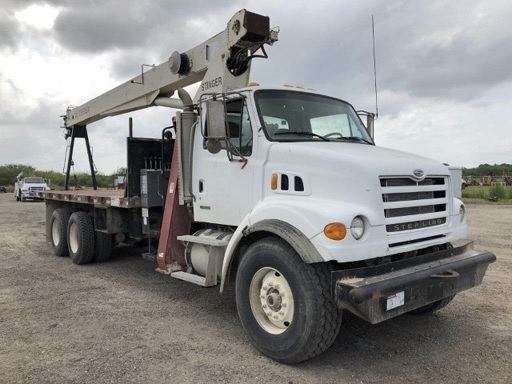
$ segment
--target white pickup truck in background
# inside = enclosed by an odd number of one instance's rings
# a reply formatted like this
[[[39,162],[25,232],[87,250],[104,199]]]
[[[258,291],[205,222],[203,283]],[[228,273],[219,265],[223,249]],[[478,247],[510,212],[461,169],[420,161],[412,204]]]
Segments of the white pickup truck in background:
[[[28,177],[24,177],[21,172],[16,178],[14,185],[15,187],[14,194],[16,201],[24,201],[27,199],[39,199],[35,193],[37,192],[50,190],[46,179],[39,177],[34,176]]]

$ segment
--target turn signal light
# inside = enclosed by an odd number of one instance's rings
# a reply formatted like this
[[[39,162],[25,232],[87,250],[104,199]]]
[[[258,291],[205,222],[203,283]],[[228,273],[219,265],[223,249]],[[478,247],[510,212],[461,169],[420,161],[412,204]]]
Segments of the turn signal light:
[[[324,233],[327,238],[338,241],[344,239],[347,233],[347,230],[344,224],[340,223],[330,223],[324,227]]]
[[[278,186],[278,174],[274,173],[271,176],[271,188],[272,190],[276,190]]]

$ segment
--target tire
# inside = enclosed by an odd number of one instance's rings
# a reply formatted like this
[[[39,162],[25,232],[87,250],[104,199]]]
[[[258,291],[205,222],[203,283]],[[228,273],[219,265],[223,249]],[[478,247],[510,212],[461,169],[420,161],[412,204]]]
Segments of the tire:
[[[456,295],[453,295],[437,301],[416,309],[409,312],[407,313],[414,315],[423,315],[432,313],[441,309],[448,305],[453,299]]]
[[[69,255],[68,243],[67,238],[67,228],[69,219],[71,214],[69,210],[62,208],[57,208],[52,214],[50,221],[50,228],[51,240],[54,252],[55,255],[61,257]]]
[[[251,245],[240,261],[236,278],[236,300],[238,313],[245,331],[257,349],[266,355],[280,362],[289,364],[296,363],[309,359],[327,350],[332,344],[338,333],[342,318],[342,311],[338,310],[332,301],[330,290],[330,265],[326,263],[312,264],[305,264],[287,242],[277,238],[264,238]]]
[[[112,248],[112,236],[108,234],[103,232],[95,231],[95,244],[94,253],[93,257],[94,261],[100,261],[98,262],[109,260]]]
[[[86,212],[78,211],[71,214],[68,224],[67,231],[68,247],[71,260],[77,265],[81,265],[89,263],[93,260],[95,241],[94,229],[92,221],[89,215]]]

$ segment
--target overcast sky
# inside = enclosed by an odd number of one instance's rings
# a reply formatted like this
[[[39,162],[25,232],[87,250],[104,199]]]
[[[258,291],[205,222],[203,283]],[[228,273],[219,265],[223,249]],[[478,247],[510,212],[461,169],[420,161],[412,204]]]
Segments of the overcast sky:
[[[1,0],[0,6],[0,164],[27,164],[42,170],[62,171],[66,146],[60,117],[69,105],[79,105],[138,74],[141,64],[161,64],[174,51],[185,51],[223,30],[233,14],[243,8],[269,16],[271,26],[280,26],[279,42],[267,49],[270,59],[253,61],[251,79],[265,85],[295,84],[313,88],[320,92],[347,100],[358,109],[375,110],[371,23],[372,13],[375,20],[379,117],[376,123],[376,141],[378,145],[416,153],[455,165],[474,167],[482,163],[512,163],[512,125],[508,120],[512,105],[512,5],[511,1],[431,0],[417,1],[395,0],[338,0],[298,1],[254,0],[247,1],[103,0]],[[97,171],[108,174],[125,165],[125,138],[128,133],[128,116],[134,117],[134,136],[156,137],[169,122],[171,110],[157,107],[135,113],[105,119],[88,127]],[[88,170],[84,142],[78,140],[75,151],[75,172]]]

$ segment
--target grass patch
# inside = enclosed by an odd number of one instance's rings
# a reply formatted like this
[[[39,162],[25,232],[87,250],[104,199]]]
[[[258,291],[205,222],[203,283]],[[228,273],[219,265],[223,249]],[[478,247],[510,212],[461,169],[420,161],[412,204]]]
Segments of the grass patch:
[[[462,192],[462,198],[465,203],[497,203],[502,205],[512,204],[512,187],[497,184],[492,186],[469,186],[465,188]]]

